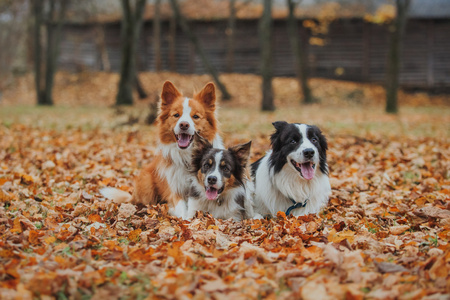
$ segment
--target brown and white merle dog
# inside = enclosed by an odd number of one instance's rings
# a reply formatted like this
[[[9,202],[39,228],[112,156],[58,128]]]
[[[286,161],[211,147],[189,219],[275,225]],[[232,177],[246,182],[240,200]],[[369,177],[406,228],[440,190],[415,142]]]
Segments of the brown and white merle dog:
[[[191,166],[191,172],[195,176],[196,180],[192,183],[190,196],[186,202],[180,201],[179,205],[175,208],[175,215],[180,215],[187,219],[194,217],[197,211],[209,212],[213,217],[221,219],[227,219],[231,218],[237,221],[254,217],[253,203],[251,197],[252,189],[252,185],[249,174],[247,170],[247,165],[250,153],[251,141],[247,143],[234,146],[227,149],[214,148],[209,141],[196,134],[195,137]]]
[[[254,199],[258,214],[265,215],[270,214],[275,216],[278,211],[284,211],[287,216],[291,213],[296,216],[319,212],[328,203],[328,199],[331,192],[331,188],[328,176],[328,169],[326,154],[328,147],[326,139],[318,127],[304,124],[290,123],[281,121],[273,123],[276,130],[271,137],[272,150],[268,151],[266,155],[251,165],[255,188]]]

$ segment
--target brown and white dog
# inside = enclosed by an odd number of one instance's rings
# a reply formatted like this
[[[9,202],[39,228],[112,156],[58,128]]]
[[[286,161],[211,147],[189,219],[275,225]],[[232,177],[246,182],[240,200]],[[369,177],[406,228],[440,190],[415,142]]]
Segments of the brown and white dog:
[[[185,219],[189,219],[195,216],[196,211],[208,212],[215,218],[224,219],[228,219],[232,218],[236,221],[255,217],[252,198],[253,186],[247,165],[250,154],[251,141],[247,143],[234,146],[227,149],[222,149],[216,148],[205,139],[196,134],[195,137],[191,168],[192,173],[196,180],[192,182],[190,194],[186,202],[180,200],[175,209],[175,215],[183,217]]]
[[[172,213],[176,215],[173,209],[181,199],[188,199],[193,176],[190,170],[192,155],[192,143],[196,132],[200,134],[217,148],[223,148],[222,140],[219,134],[218,123],[216,116],[216,102],[215,87],[213,83],[209,83],[198,93],[191,98],[184,97],[170,81],[166,81],[163,86],[157,121],[159,141],[159,152],[150,164],[142,170],[135,182],[135,187],[133,195],[114,188],[105,188],[100,191],[102,195],[118,202],[127,202],[147,204],[167,203]]]

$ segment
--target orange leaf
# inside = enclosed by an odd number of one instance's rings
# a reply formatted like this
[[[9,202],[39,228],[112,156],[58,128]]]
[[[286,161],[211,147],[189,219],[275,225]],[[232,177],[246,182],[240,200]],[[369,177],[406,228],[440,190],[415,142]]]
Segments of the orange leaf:
[[[44,234],[43,232],[39,232],[35,230],[31,230],[29,234],[28,241],[32,244],[39,244],[40,242],[39,238],[43,236]]]
[[[277,214],[278,219],[279,218],[286,219],[286,215],[285,212],[281,211],[278,211]]]
[[[26,184],[28,185],[33,183],[33,179],[32,176],[26,174],[22,174],[21,177],[21,182],[22,184]]]
[[[15,254],[11,251],[13,250],[7,249],[4,249],[0,250],[0,257],[6,258],[10,258],[15,256]]]
[[[23,231],[22,225],[21,224],[19,216],[18,218],[17,216],[14,220],[13,227],[10,231],[13,233],[22,233]]]
[[[91,222],[103,222],[101,217],[97,214],[92,214],[88,216],[88,220]]]
[[[135,242],[137,242],[139,239],[139,237],[142,231],[141,229],[138,229],[131,231],[128,235],[129,240]]]
[[[0,202],[6,202],[10,200],[10,196],[5,192],[1,189],[0,190]]]
[[[60,256],[55,256],[54,258],[55,262],[59,263],[61,265],[65,265],[66,263],[66,259],[64,257]]]

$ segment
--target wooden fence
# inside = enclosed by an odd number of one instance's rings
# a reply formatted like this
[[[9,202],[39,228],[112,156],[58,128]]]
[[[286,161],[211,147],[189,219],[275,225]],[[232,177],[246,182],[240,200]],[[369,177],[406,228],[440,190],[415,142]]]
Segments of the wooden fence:
[[[323,46],[307,45],[306,50],[309,58],[311,75],[317,77],[379,83],[384,82],[389,41],[388,26],[367,23],[360,19],[342,19],[331,24]],[[405,87],[433,88],[450,87],[450,19],[412,19],[408,21],[403,48],[403,60],[400,79],[401,85]],[[105,70],[118,71],[120,67],[120,23],[90,24],[67,25],[64,30],[60,60],[60,67],[66,70],[76,71],[85,70]],[[238,20],[237,25],[233,72],[259,74],[260,50],[258,34],[258,20]],[[200,21],[191,22],[191,26],[201,41],[210,60],[221,73],[226,71],[226,20]],[[274,76],[295,76],[294,59],[290,47],[285,20],[274,20],[273,53]],[[205,70],[200,59],[184,34],[178,28],[175,39],[176,47],[176,71],[180,73],[192,73],[203,74]],[[154,70],[154,56],[152,44],[152,22],[145,22],[139,48],[138,63],[139,70],[146,71]],[[169,69],[169,22],[162,22],[162,56],[164,69]],[[310,35],[306,29],[299,25],[299,35],[304,41],[308,41]]]

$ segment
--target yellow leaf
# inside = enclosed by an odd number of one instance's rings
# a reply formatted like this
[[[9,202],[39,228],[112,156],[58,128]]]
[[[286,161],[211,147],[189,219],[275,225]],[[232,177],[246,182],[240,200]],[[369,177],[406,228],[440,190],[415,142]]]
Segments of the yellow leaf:
[[[350,230],[340,231],[342,232],[335,232],[337,231],[333,228],[330,232],[328,237],[328,241],[331,242],[338,243],[346,239],[351,243],[353,243],[355,234],[355,232]]]
[[[51,244],[55,242],[56,240],[57,239],[53,236],[50,236],[44,239],[44,240],[46,244]]]

